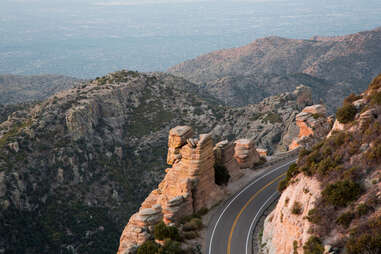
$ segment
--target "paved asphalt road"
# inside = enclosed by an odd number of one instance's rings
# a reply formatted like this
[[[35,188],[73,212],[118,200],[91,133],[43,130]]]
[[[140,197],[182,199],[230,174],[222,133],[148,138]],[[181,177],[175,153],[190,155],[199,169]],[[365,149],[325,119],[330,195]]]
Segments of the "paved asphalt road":
[[[208,227],[206,250],[205,254],[252,254],[252,233],[255,225],[261,216],[263,212],[279,195],[277,188],[278,182],[282,179],[290,164],[295,161],[295,157],[271,167],[247,186],[224,203],[217,211],[211,220]]]

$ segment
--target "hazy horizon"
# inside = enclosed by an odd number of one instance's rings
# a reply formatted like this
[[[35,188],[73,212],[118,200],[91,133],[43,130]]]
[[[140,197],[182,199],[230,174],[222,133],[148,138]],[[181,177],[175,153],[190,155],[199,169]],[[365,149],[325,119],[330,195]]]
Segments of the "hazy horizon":
[[[371,29],[381,26],[381,2],[373,0],[355,1],[356,0],[311,1],[293,0],[289,1],[279,0],[225,0],[221,1],[207,0],[117,0],[113,1],[99,0],[3,0],[0,16],[0,73],[27,74],[60,74],[85,78],[90,78],[121,69],[144,71],[164,71],[169,67],[208,52],[221,49],[242,46],[258,38],[274,35],[290,38],[308,39],[315,35],[328,36],[348,34]]]

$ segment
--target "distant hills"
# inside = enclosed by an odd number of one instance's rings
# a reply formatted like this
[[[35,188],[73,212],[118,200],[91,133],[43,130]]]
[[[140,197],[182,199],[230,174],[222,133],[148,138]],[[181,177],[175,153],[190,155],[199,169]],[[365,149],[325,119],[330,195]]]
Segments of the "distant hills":
[[[16,75],[4,74],[0,76],[0,104],[14,104],[22,102],[42,100],[60,91],[67,89],[72,88],[75,84],[80,82],[80,80],[75,78],[59,75],[42,75],[30,76]]]
[[[250,103],[256,103],[265,97],[294,89],[297,85],[302,84],[312,87],[315,98],[326,103],[332,112],[338,107],[341,100],[350,93],[358,93],[364,90],[372,79],[381,72],[381,27],[371,31],[367,31],[345,36],[333,37],[315,37],[310,40],[301,40],[272,37],[260,39],[242,47],[216,51],[179,64],[169,69],[170,73],[200,84],[218,98],[231,105],[244,105]]]

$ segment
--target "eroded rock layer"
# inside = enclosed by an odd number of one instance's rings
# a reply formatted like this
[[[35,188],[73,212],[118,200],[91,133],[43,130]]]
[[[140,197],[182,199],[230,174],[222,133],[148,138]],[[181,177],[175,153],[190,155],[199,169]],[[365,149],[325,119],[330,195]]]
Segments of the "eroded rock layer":
[[[134,214],[130,219],[122,234],[120,241],[119,254],[131,253],[136,247],[148,240],[152,232],[152,226],[162,220],[168,224],[174,222],[184,216],[190,215],[198,211],[203,208],[209,208],[222,198],[222,190],[215,184],[214,167],[215,161],[213,147],[213,141],[210,134],[201,134],[199,139],[195,139],[189,138],[193,132],[191,128],[187,126],[180,126],[170,130],[169,143],[168,162],[173,165],[172,168],[167,169],[167,173],[164,179],[159,185],[146,199],[141,206],[138,213]]]
[[[310,147],[323,138],[328,134],[332,127],[333,121],[331,117],[327,118],[327,111],[325,106],[320,104],[316,105],[310,106],[304,108],[302,112],[297,115],[295,123],[298,131],[298,135],[294,138],[289,146],[289,150],[293,150],[301,146]]]

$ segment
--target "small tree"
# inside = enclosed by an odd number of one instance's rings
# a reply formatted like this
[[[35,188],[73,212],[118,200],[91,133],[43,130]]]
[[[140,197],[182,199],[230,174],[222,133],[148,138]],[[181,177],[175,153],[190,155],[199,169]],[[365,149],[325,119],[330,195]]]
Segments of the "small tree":
[[[171,240],[180,241],[181,239],[180,235],[177,228],[172,226],[166,226],[164,222],[162,221],[154,226],[154,237],[156,240],[160,240],[171,239]]]
[[[337,119],[340,123],[344,123],[345,124],[350,122],[353,121],[356,115],[357,111],[355,106],[351,104],[347,104],[340,108],[339,108],[336,114]]]
[[[161,246],[156,243],[152,241],[146,241],[138,248],[137,253],[138,254],[157,254],[159,250],[160,247]]]
[[[323,254],[324,252],[324,247],[321,241],[318,237],[314,236],[311,236],[308,241],[307,241],[303,247],[304,251],[304,254]]]
[[[168,238],[168,234],[167,227],[163,221],[162,221],[155,225],[154,230],[154,238],[157,240],[163,240],[167,238]]]

